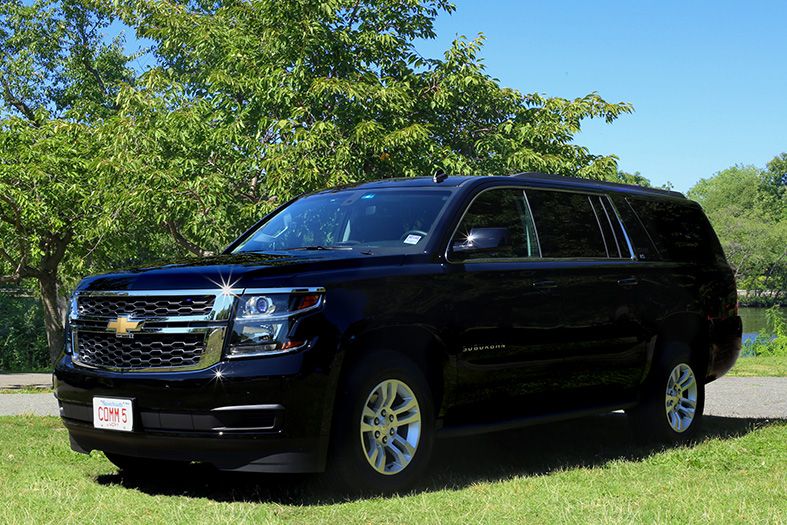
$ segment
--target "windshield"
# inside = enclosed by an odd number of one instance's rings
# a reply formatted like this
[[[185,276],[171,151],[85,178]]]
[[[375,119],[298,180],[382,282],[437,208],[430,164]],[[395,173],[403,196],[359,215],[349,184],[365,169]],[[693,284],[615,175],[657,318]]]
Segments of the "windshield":
[[[308,196],[299,199],[280,211],[263,224],[236,248],[233,253],[261,251],[341,249],[383,253],[417,252],[422,250],[438,216],[451,195],[450,191],[422,189],[386,189],[375,191],[349,190]]]

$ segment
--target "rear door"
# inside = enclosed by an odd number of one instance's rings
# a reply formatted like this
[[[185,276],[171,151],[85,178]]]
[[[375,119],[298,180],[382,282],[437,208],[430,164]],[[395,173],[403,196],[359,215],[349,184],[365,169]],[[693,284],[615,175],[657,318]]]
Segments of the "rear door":
[[[642,326],[641,311],[638,306],[640,282],[626,233],[609,199],[603,194],[545,189],[528,189],[526,193],[538,233],[543,260],[559,270],[555,279],[561,294],[561,329],[558,335],[558,349],[553,357],[559,359],[559,364],[550,369],[550,375],[560,377],[563,382],[555,387],[567,394],[567,405],[579,398],[591,404],[611,402],[623,397],[641,381],[647,361],[647,338]],[[584,396],[576,396],[579,390],[585,391]]]

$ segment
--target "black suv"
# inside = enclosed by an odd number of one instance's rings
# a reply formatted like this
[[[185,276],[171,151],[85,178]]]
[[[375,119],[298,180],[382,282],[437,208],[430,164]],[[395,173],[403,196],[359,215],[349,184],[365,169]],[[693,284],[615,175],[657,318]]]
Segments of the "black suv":
[[[74,451],[99,450],[123,470],[142,471],[193,461],[209,463],[220,469],[262,472],[317,472],[328,468],[353,488],[386,491],[406,488],[424,471],[435,437],[497,430],[623,409],[640,435],[664,441],[684,441],[696,431],[703,411],[704,385],[727,372],[739,355],[741,331],[734,278],[717,239],[699,205],[674,192],[537,174],[515,176],[426,178],[381,181],[328,190],[294,199],[265,217],[218,256],[185,263],[118,272],[83,279],[71,301],[65,352],[56,367],[56,394]]]

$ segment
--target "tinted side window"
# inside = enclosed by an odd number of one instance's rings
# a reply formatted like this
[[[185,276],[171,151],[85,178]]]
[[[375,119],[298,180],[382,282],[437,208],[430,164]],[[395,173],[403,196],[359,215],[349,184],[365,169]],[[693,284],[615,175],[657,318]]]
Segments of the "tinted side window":
[[[716,236],[703,212],[699,206],[689,201],[682,202],[669,200],[645,199],[627,197],[626,199],[646,230],[661,259],[682,262],[724,262],[724,256]]]
[[[526,204],[523,190],[505,188],[485,191],[479,194],[473,202],[461,222],[452,241],[452,247],[458,247],[472,245],[475,238],[487,237],[491,239],[500,240],[500,244],[494,248],[468,252],[461,254],[462,259],[539,257],[538,245],[532,219]]]
[[[610,196],[622,220],[629,235],[635,257],[641,260],[659,260],[659,254],[652,242],[648,233],[645,229],[624,195],[618,194],[612,194]]]
[[[589,195],[569,192],[528,189],[527,196],[536,225],[543,257],[567,258],[580,257],[609,257],[600,226],[600,220],[593,206]]]

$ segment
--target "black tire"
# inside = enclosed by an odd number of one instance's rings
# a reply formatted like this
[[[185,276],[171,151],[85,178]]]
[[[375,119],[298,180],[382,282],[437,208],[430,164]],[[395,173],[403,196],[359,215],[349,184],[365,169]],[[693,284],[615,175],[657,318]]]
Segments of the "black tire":
[[[665,345],[658,354],[648,378],[642,388],[640,404],[627,412],[633,432],[638,439],[645,442],[657,442],[667,444],[678,444],[687,442],[696,436],[702,421],[705,397],[704,386],[704,376],[699,372],[698,360],[693,357],[689,346],[681,342],[673,342]],[[691,388],[673,390],[671,397],[669,391],[671,374],[677,369],[676,376],[684,377],[686,366],[692,372],[696,387],[693,417],[689,419],[684,407],[677,411],[668,411],[667,403],[672,402],[671,407],[677,402],[682,406],[689,408],[692,396]],[[676,431],[676,422],[682,428]]]
[[[122,474],[141,478],[148,477],[176,477],[182,474],[190,463],[176,461],[142,458],[106,452],[105,453],[106,458],[119,469]]]
[[[408,358],[395,352],[380,351],[372,353],[353,365],[345,377],[337,394],[337,402],[332,435],[330,464],[327,478],[334,488],[357,494],[390,494],[408,489],[419,480],[428,464],[431,455],[434,438],[434,405],[431,390],[421,369]],[[375,388],[387,381],[399,381],[413,393],[418,405],[417,410],[420,414],[420,434],[412,458],[403,469],[395,473],[382,474],[375,469],[367,458],[365,447],[370,448],[374,446],[373,437],[368,433],[364,436],[361,429],[361,421],[363,410],[369,399],[372,403]],[[409,432],[411,427],[392,427],[391,433]],[[397,397],[399,407],[404,406],[404,398]],[[396,461],[390,461],[393,470],[398,467]],[[384,469],[390,464],[386,459]],[[393,458],[389,452],[386,457]]]

